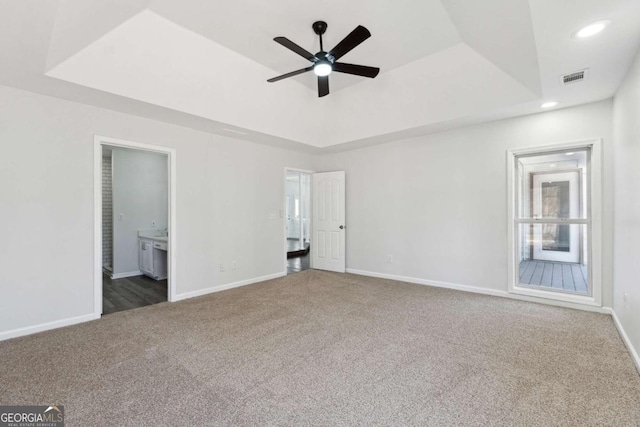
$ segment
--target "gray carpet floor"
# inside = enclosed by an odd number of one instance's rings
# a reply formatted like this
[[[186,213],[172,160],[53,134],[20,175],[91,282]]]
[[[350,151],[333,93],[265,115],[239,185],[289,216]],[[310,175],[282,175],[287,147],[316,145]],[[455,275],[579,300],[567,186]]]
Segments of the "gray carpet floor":
[[[352,275],[309,270],[282,278],[176,303],[165,303],[113,314],[96,321],[11,340],[0,342],[0,404],[64,404],[68,426],[151,425],[350,425],[585,426],[589,425],[640,426],[640,378],[609,316],[518,301]]]

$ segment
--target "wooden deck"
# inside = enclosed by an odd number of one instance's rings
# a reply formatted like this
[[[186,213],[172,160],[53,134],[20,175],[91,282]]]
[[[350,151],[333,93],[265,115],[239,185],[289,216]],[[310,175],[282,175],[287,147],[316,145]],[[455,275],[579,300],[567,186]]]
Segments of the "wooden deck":
[[[520,262],[519,272],[520,278],[520,284],[532,286],[537,286],[585,294],[588,293],[588,275],[586,267],[577,263],[555,262],[530,260]]]

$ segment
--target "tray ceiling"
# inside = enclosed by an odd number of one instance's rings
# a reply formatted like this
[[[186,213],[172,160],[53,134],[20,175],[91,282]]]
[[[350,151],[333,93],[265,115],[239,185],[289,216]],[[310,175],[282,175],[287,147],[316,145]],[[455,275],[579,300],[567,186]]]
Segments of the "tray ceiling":
[[[0,7],[3,63],[12,65],[0,72],[0,83],[12,86],[185,125],[220,134],[292,148],[315,149],[377,143],[480,121],[537,111],[541,100],[551,97],[562,100],[562,107],[611,97],[637,49],[640,30],[631,17],[640,14],[639,2],[631,0],[557,2],[550,0],[489,0],[481,2],[442,0],[386,2],[381,0],[342,2],[335,0],[308,3],[290,0],[239,2],[144,0],[113,2],[80,0],[1,2]],[[310,25],[319,18],[329,23],[324,45],[331,47],[358,25],[365,25],[373,36],[345,57],[343,61],[381,67],[381,74],[374,80],[335,73],[330,76],[331,95],[317,99],[315,76],[311,73],[276,83],[266,83],[267,78],[308,65],[304,60],[271,40],[282,35],[314,53],[320,47]],[[575,28],[599,19],[610,19],[613,23],[598,40],[576,40],[570,37]],[[589,81],[570,87],[561,87],[559,75],[590,67]]]

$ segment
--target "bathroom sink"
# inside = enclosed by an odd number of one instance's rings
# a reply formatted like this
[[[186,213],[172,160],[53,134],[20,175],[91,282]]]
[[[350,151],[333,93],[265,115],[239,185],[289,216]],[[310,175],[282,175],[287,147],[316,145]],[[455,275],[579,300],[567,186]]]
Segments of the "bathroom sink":
[[[158,230],[142,230],[138,231],[138,237],[143,238],[150,239],[163,242],[167,242],[168,240],[167,232]]]

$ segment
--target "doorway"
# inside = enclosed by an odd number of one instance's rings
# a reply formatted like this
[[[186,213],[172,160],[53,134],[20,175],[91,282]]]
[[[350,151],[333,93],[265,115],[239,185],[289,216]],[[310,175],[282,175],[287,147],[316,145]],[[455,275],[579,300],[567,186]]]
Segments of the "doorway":
[[[175,151],[167,148],[96,136],[94,161],[95,171],[95,212],[94,309],[97,316],[172,300],[175,293],[174,269],[175,261]]]
[[[285,235],[286,245],[285,249],[287,274],[293,274],[306,270],[310,268],[311,234],[311,172],[289,169],[285,169],[285,209],[284,213],[285,227]]]
[[[511,292],[581,303],[593,304],[599,301],[599,282],[597,276],[599,265],[594,266],[594,244],[600,233],[594,236],[593,227],[594,207],[599,210],[599,200],[595,187],[599,188],[599,167],[593,156],[599,159],[599,144],[595,143],[535,151],[511,152],[510,161],[513,183],[509,185],[513,190],[513,215],[510,220],[513,233],[513,263],[510,267],[511,276],[510,287]]]
[[[532,173],[532,206],[535,218],[578,218],[580,214],[581,197],[580,186],[580,174],[579,170],[564,172],[552,172]],[[534,242],[532,260],[555,261],[573,263],[579,263],[585,248],[580,243],[580,229],[574,229],[568,224],[553,224],[547,223],[534,229]]]
[[[285,249],[285,271],[290,275],[310,268],[344,273],[346,269],[346,176],[344,171],[323,172],[319,173],[304,170],[285,168],[284,181],[285,188],[284,207],[281,216],[284,220]],[[286,257],[291,249],[293,253],[291,258]]]

